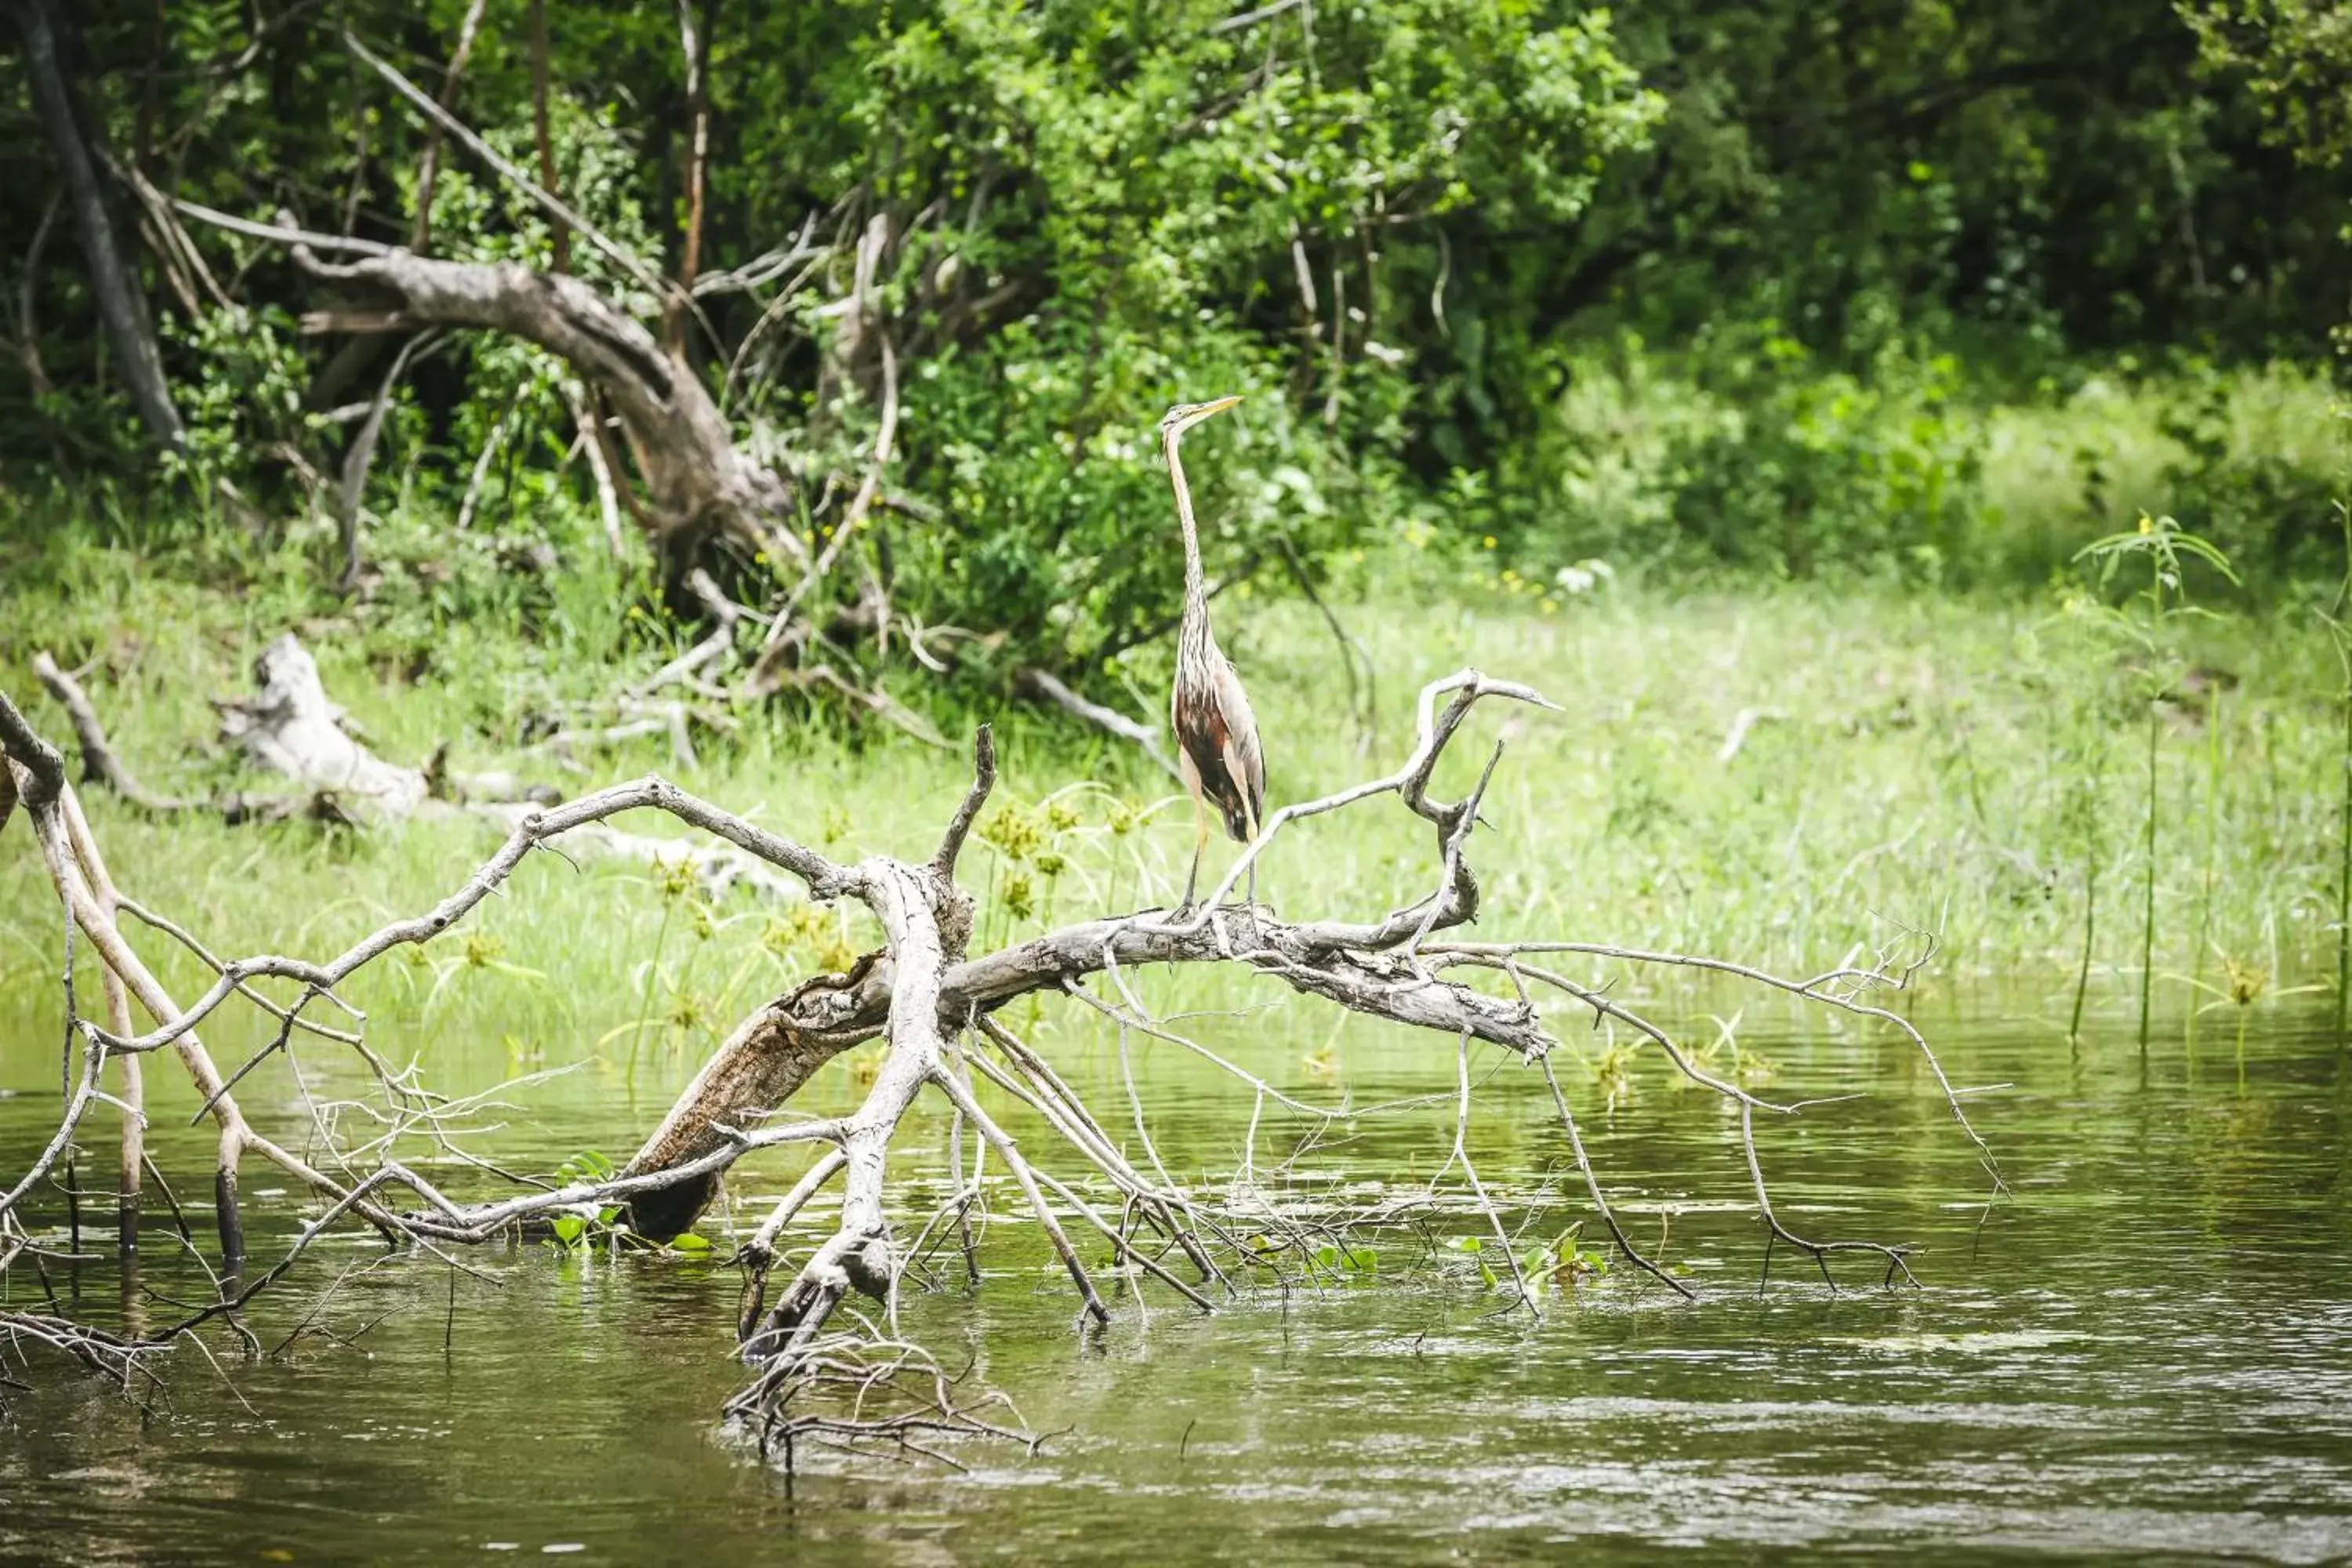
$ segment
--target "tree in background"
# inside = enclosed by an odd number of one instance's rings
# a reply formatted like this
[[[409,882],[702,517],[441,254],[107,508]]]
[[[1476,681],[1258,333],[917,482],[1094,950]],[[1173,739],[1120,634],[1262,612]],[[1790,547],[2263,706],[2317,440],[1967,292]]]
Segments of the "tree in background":
[[[363,594],[448,600],[471,581],[635,531],[653,538],[674,604],[699,565],[742,600],[808,599],[812,667],[896,643],[983,673],[1034,662],[1083,679],[1160,629],[1174,597],[1144,432],[1170,401],[1243,391],[1250,401],[1202,479],[1213,574],[1320,569],[1339,548],[1381,534],[1496,541],[1504,555],[1711,561],[1790,574],[1964,560],[1979,528],[1982,437],[1953,412],[1972,384],[2065,384],[2076,355],[2315,356],[2347,291],[2340,195],[2324,160],[2291,156],[2281,128],[2327,126],[2329,12],[2294,5],[2152,11],[2123,1],[1793,5],[1666,0],[1620,9],[1444,0],[1233,4],[544,5],[514,0],[134,6],[85,7],[89,143],[114,148],[143,294],[201,494],[251,496],[253,516],[142,524],[142,537],[313,551],[321,581]],[[0,364],[0,482],[33,497],[123,489],[122,516],[153,517],[121,460],[133,406],[96,274],[58,266],[38,239],[5,256],[18,353]],[[1737,416],[1687,420],[1662,446],[1647,522],[1579,487],[1624,435],[1567,412],[1595,351],[1676,355],[1675,374]],[[66,187],[27,74],[7,78],[0,232],[36,236]],[[604,302],[574,310],[513,310],[558,273]],[[254,235],[279,215],[341,250]],[[2252,510],[2302,515],[2267,479]],[[371,246],[407,250],[405,282]]]
[[[1410,342],[1447,217],[1486,205],[1504,222],[1566,222],[1589,200],[1609,156],[1641,143],[1659,108],[1613,53],[1607,15],[1405,0],[1337,15],[1297,5],[1234,16],[1221,5],[698,8],[346,7],[262,18],[229,4],[101,20],[113,118],[135,153],[152,264],[182,308],[170,328],[174,377],[192,385],[190,457],[301,511],[339,515],[353,582],[362,532],[421,497],[504,527],[586,492],[574,429],[607,445],[599,401],[616,416],[618,492],[663,546],[673,587],[704,565],[750,598],[763,574],[789,592],[812,560],[836,560],[852,612],[878,586],[912,626],[958,626],[1056,664],[1080,663],[1150,632],[1172,599],[1175,552],[1137,548],[1136,517],[1155,505],[1143,433],[1166,404],[1209,390],[1253,394],[1247,444],[1203,499],[1214,551],[1228,572],[1248,570],[1281,540],[1306,559],[1328,547],[1393,469],[1411,391]],[[102,410],[48,400],[42,417],[88,431]],[[17,471],[49,467],[21,424],[8,438]],[[255,232],[283,221],[315,237],[307,252]],[[242,220],[242,233],[190,221],[192,206]]]

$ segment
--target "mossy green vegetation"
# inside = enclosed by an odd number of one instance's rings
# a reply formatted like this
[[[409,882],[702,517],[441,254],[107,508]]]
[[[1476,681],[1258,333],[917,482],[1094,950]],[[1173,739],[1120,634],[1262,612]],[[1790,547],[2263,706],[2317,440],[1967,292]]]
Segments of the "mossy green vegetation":
[[[1879,576],[1940,587],[2043,582],[2098,525],[2170,514],[2265,584],[2339,569],[2323,372],[2346,292],[2333,37],[2296,8],[2079,4],[1825,13],[1818,7],[1389,0],[1343,6],[863,4],[717,16],[691,46],[667,5],[492,16],[465,0],[349,0],[329,23],[270,26],[228,0],[189,0],[161,18],[123,4],[50,7],[85,124],[46,124],[24,77],[0,83],[0,118],[27,148],[61,135],[145,183],[114,193],[142,227],[123,236],[181,437],[141,432],[87,268],[68,265],[61,153],[0,187],[0,227],[45,237],[0,260],[18,316],[0,374],[0,570],[85,527],[149,552],[299,542],[285,573],[341,574],[334,518],[352,518],[357,584],[433,621],[568,588],[517,586],[514,563],[551,550],[574,574],[604,531],[583,408],[600,375],[504,331],[326,332],[331,295],[248,227],[284,206],[315,230],[449,261],[564,269],[650,326],[703,384],[733,443],[780,487],[772,523],[809,544],[852,528],[851,568],[817,592],[840,605],[869,574],[917,625],[967,633],[955,662],[983,687],[1022,662],[1079,674],[1150,634],[1176,592],[1171,555],[1132,547],[1164,503],[1143,433],[1171,401],[1247,394],[1196,477],[1212,573],[1308,571],[1399,538],[1496,542],[1496,566],[1538,584],[1588,557],[1661,575]],[[452,144],[367,61],[428,84],[511,170],[526,163],[603,241],[566,241],[527,181]],[[748,603],[797,591],[764,545],[729,586]],[[886,521],[845,525],[843,510],[884,447]],[[658,272],[693,287],[696,331],[646,280]],[[850,637],[826,655],[858,676],[892,673]]]

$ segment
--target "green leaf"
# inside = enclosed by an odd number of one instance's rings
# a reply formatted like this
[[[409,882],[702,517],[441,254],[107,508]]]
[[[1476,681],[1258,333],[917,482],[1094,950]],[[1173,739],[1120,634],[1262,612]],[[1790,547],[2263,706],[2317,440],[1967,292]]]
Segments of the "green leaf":
[[[668,1244],[671,1250],[683,1254],[697,1255],[708,1254],[713,1249],[709,1239],[689,1230],[671,1238]]]

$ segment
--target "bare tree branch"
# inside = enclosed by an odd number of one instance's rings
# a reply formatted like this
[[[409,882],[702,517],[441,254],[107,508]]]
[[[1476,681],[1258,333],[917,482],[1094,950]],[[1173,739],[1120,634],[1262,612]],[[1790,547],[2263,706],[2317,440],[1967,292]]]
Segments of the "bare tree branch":
[[[431,229],[431,214],[444,122],[455,102],[488,1],[471,0],[460,24],[457,43],[444,75],[443,85],[436,101],[440,114],[428,125],[417,178],[416,209],[409,248],[420,255],[428,252]]]
[[[1692,1289],[1632,1246],[1604,1190],[1551,1058],[1559,1046],[1531,990],[1654,1042],[1673,1069],[1738,1107],[1745,1168],[1768,1246],[1803,1249],[1834,1288],[1833,1259],[1862,1252],[1907,1279],[1907,1249],[1874,1241],[1801,1237],[1781,1219],[1763,1173],[1755,1112],[1794,1118],[1818,1100],[1777,1104],[1713,1073],[1666,1028],[1622,1001],[1542,965],[1547,953],[1575,953],[1622,963],[1691,963],[1897,1029],[1934,1060],[1916,1029],[1872,997],[1906,984],[1921,961],[1891,943],[1874,964],[1789,980],[1744,965],[1593,942],[1440,940],[1479,912],[1473,837],[1501,747],[1462,800],[1433,800],[1428,790],[1443,753],[1483,699],[1551,706],[1532,689],[1466,669],[1423,689],[1412,750],[1393,772],[1275,812],[1211,902],[1182,921],[1158,910],[1085,920],[972,955],[973,905],[953,871],[995,782],[991,732],[975,735],[972,779],[928,861],[876,856],[845,865],[653,777],[518,816],[504,844],[433,910],[394,921],[323,962],[268,953],[222,962],[193,936],[120,899],[63,777],[62,761],[0,697],[0,744],[62,901],[94,949],[155,1022],[144,1035],[74,1016],[81,1068],[55,1137],[0,1201],[0,1272],[14,1257],[11,1210],[72,1143],[78,1123],[100,1101],[103,1063],[174,1046],[222,1134],[216,1194],[226,1252],[236,1253],[236,1157],[249,1151],[275,1162],[327,1198],[328,1209],[261,1278],[166,1331],[182,1336],[226,1317],[287,1272],[326,1225],[350,1215],[421,1247],[446,1249],[623,1211],[631,1237],[663,1242],[694,1226],[729,1170],[764,1151],[808,1146],[817,1156],[746,1241],[738,1328],[753,1378],[728,1407],[769,1439],[836,1441],[926,1446],[959,1436],[1023,1436],[978,1412],[894,1326],[901,1286],[927,1279],[930,1238],[958,1235],[976,1279],[971,1217],[992,1181],[1016,1190],[1068,1277],[1086,1321],[1106,1322],[1112,1309],[1072,1237],[1073,1225],[1103,1237],[1120,1281],[1208,1310],[1252,1270],[1288,1287],[1316,1279],[1351,1237],[1420,1212],[1429,1197],[1310,1207],[1258,1184],[1250,1159],[1229,1184],[1190,1188],[1171,1176],[1152,1142],[1126,1047],[1130,1032],[1174,1041],[1242,1083],[1259,1108],[1324,1129],[1381,1113],[1386,1107],[1316,1106],[1155,1018],[1134,981],[1142,965],[1181,963],[1241,970],[1364,1016],[1426,1029],[1451,1049],[1451,1150],[1483,1228],[1503,1249],[1516,1303],[1540,1314],[1552,1268],[1523,1267],[1513,1247],[1515,1203],[1472,1163],[1474,1040],[1539,1068],[1594,1210],[1628,1261],[1685,1297]],[[344,1005],[346,1031],[310,1025],[303,1013],[397,947],[435,942],[455,930],[536,850],[632,810],[659,810],[827,900],[856,900],[881,923],[884,946],[769,1002],[737,1026],[623,1171],[554,1183],[519,1182],[477,1159],[458,1163],[500,1184],[487,1197],[446,1191],[395,1151],[403,1138],[446,1147],[466,1106],[390,1072],[364,1043],[365,1019]],[[1291,921],[1223,901],[1250,860],[1292,843],[1291,825],[1385,797],[1430,825],[1437,866],[1427,894],[1371,919]],[[247,1125],[228,1089],[304,1028],[358,1051],[383,1094],[373,1137],[354,1144],[318,1123],[337,1177],[311,1168]],[[996,1016],[1016,998],[1059,996],[1096,1009],[1118,1028],[1139,1166],[1066,1079]],[[909,1114],[934,1092],[953,1119],[952,1188],[919,1225],[893,1223],[891,1150]],[[191,1005],[176,1005],[130,950],[112,916],[135,911],[197,953],[216,978]],[[277,1040],[226,1080],[214,1068],[192,1031],[234,1000],[253,1000],[279,1023]],[[810,1118],[792,1100],[834,1055],[880,1037],[871,1084],[848,1113]],[[69,1324],[16,1316],[0,1328],[115,1370],[154,1342],[78,1338]],[[788,1250],[784,1235],[821,1188],[838,1181],[842,1202],[827,1230]],[[1035,1114],[1045,1134],[1025,1149],[980,1097],[982,1086]],[[253,989],[272,977],[303,988],[289,1005]],[[1465,971],[1508,980],[1507,995],[1456,978]],[[969,1129],[996,1175],[962,1158]],[[767,1287],[788,1254],[801,1260],[779,1291]]]
[[[32,667],[37,677],[68,711],[81,751],[84,782],[100,781],[123,799],[152,814],[168,815],[190,810],[198,804],[150,791],[132,776],[109,743],[102,723],[76,679],[58,666],[47,651],[37,653]]]
[[[434,126],[452,137],[542,208],[550,217],[566,224],[656,299],[664,297],[672,289],[631,252],[615,242],[495,151],[439,104],[346,31],[342,37],[347,48],[422,112]]]
[[[1173,778],[1178,772],[1165,751],[1160,731],[1116,710],[1094,702],[1077,693],[1050,672],[1035,667],[1024,667],[1016,674],[1015,684],[1022,690],[1050,702],[1087,722],[1140,747],[1160,769]]]

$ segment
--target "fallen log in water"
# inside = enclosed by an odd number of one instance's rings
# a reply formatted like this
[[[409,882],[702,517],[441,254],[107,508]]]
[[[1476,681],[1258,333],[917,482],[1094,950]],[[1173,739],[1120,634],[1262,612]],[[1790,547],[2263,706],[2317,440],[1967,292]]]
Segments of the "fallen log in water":
[[[1541,1073],[1594,1213],[1630,1263],[1685,1296],[1691,1288],[1634,1247],[1618,1223],[1553,1063],[1541,995],[1654,1043],[1676,1070],[1734,1106],[1765,1247],[1797,1248],[1831,1279],[1832,1259],[1858,1252],[1907,1279],[1904,1247],[1800,1235],[1775,1210],[1758,1152],[1755,1119],[1801,1113],[1712,1073],[1666,1029],[1625,1002],[1548,966],[1563,952],[1638,966],[1701,965],[1902,1034],[1930,1066],[1962,1133],[1985,1150],[1918,1030],[1874,998],[1909,981],[1919,956],[1790,980],[1717,959],[1567,941],[1455,942],[1447,934],[1476,919],[1481,893],[1469,852],[1501,746],[1460,801],[1428,795],[1437,763],[1482,700],[1552,706],[1529,689],[1465,669],[1422,691],[1413,751],[1394,772],[1275,812],[1201,908],[1101,915],[975,955],[973,900],[957,881],[958,858],[996,779],[990,731],[976,736],[973,780],[929,858],[836,861],[653,776],[545,807],[517,806],[503,845],[433,910],[388,924],[324,962],[268,954],[219,963],[208,989],[185,1004],[158,985],[114,921],[112,887],[58,756],[0,697],[0,737],[12,788],[76,923],[154,1022],[145,1033],[76,1016],[83,1073],[50,1145],[0,1198],[0,1268],[22,1237],[20,1202],[73,1143],[108,1062],[176,1048],[222,1131],[215,1197],[225,1252],[238,1247],[237,1158],[257,1152],[331,1200],[330,1213],[238,1300],[281,1275],[329,1221],[350,1215],[403,1242],[446,1251],[560,1219],[621,1209],[634,1236],[667,1240],[694,1224],[730,1167],[761,1149],[808,1143],[821,1157],[743,1246],[739,1332],[755,1375],[729,1408],[763,1434],[907,1443],[910,1433],[1006,1432],[958,1402],[935,1361],[842,1309],[856,1296],[888,1302],[931,1238],[955,1230],[976,1280],[971,1215],[993,1162],[1051,1242],[1087,1318],[1110,1312],[1072,1233],[1098,1235],[1121,1279],[1139,1290],[1147,1279],[1202,1311],[1255,1271],[1288,1279],[1348,1235],[1339,1222],[1182,1184],[1166,1173],[1138,1113],[1139,1154],[1113,1136],[1066,1079],[1003,1021],[1008,1002],[1049,993],[1196,1051],[1269,1101],[1326,1122],[1356,1114],[1306,1104],[1183,1035],[1139,999],[1129,977],[1142,964],[1213,965],[1259,974],[1354,1013],[1429,1031],[1446,1043],[1456,1115],[1454,1152],[1508,1268],[1517,1304],[1541,1311],[1468,1152],[1472,1042],[1485,1042]],[[299,1026],[349,1043],[368,1065],[395,1128],[437,1134],[444,1101],[369,1053],[356,1013],[331,1028],[308,1016],[352,976],[400,947],[446,938],[531,854],[647,809],[667,814],[815,900],[861,902],[881,923],[885,946],[773,1000],[741,1022],[619,1172],[473,1198],[451,1194],[393,1155],[390,1137],[314,1167],[252,1132],[228,1091]],[[1420,817],[1432,831],[1436,871],[1424,897],[1369,920],[1284,920],[1269,908],[1224,901],[1296,822],[1387,800]],[[352,737],[325,738],[313,665],[288,654],[272,662],[249,719],[258,757],[323,758],[333,780],[367,779],[369,810],[426,810],[432,797],[382,772]],[[954,1118],[955,1188],[913,1235],[889,1222],[892,1142],[911,1108],[935,1095]],[[845,1116],[799,1116],[793,1096],[832,1056],[877,1037],[884,1046],[861,1104]],[[194,1032],[240,997],[264,1005],[281,1025],[273,1045],[224,1079]],[[838,1215],[772,1294],[787,1231],[820,1186],[840,1182]],[[1019,1146],[982,1102],[1019,1101],[1050,1130],[1046,1148]],[[261,1001],[251,984],[272,977],[301,987],[290,1006]],[[1502,976],[1507,992],[1470,984],[1465,970]],[[1118,1196],[1107,1215],[1075,1179]],[[901,1379],[903,1399],[886,1407],[873,1391]],[[850,1411],[820,1396],[845,1391]]]

